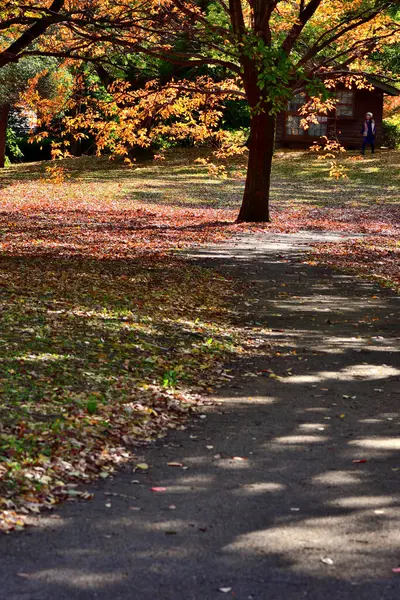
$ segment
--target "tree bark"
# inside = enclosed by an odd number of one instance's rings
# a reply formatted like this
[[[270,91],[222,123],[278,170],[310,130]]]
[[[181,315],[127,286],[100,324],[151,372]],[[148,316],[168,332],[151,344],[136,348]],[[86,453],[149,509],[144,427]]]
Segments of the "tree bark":
[[[6,134],[8,121],[8,117],[10,106],[8,105],[2,105],[0,108],[0,168],[4,168],[5,164],[6,139]]]
[[[251,119],[249,146],[249,155],[245,188],[242,204],[238,218],[238,222],[270,222],[269,209],[270,178],[271,174],[272,160],[274,149],[275,125],[275,116],[269,114],[267,106],[263,112],[253,115]]]

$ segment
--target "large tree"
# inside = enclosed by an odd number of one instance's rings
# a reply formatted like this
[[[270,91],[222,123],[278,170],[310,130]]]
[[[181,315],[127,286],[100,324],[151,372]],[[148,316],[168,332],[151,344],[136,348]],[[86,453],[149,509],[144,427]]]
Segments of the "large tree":
[[[400,32],[400,22],[395,16],[399,1],[373,0],[301,0],[296,1],[262,0],[172,0],[162,3],[152,24],[152,33],[157,32],[157,43],[144,43],[137,50],[154,55],[160,55],[170,61],[200,67],[205,64],[224,68],[236,77],[238,84],[244,91],[251,110],[251,127],[247,177],[239,221],[269,221],[269,196],[271,165],[274,145],[275,117],[294,93],[305,90],[309,95],[324,98],[326,94],[326,83],[336,79],[349,80],[351,75],[364,73],[368,68],[368,56],[384,44],[394,43]],[[170,47],[177,27],[184,30],[191,43],[182,53]]]
[[[177,88],[181,85],[182,93],[203,93],[207,96],[236,93],[246,97],[251,110],[251,128],[247,177],[239,221],[269,221],[269,191],[276,115],[284,106],[293,93],[305,91],[311,96],[324,99],[335,79],[347,80],[368,71],[368,57],[384,45],[395,43],[399,38],[398,0],[122,0],[69,1],[67,10],[60,1],[54,11],[54,3],[29,1],[36,11],[42,10],[35,23],[16,23],[17,31],[25,26],[45,37],[52,36],[51,40],[35,47],[25,43],[24,31],[16,41],[19,45],[19,56],[37,52],[105,63],[113,53],[140,53],[190,68],[193,73],[206,66],[218,73],[214,85],[202,79],[188,87],[187,83],[174,82]],[[220,85],[221,73],[235,80],[233,85]],[[11,44],[0,56],[9,57]],[[15,7],[21,3],[14,0],[11,4]],[[52,10],[43,12],[43,5]],[[185,42],[177,45],[177,38]]]

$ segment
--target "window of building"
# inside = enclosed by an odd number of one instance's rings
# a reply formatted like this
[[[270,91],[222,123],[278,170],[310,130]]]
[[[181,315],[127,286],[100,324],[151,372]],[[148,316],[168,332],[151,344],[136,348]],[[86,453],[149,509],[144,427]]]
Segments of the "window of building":
[[[287,115],[286,120],[286,136],[299,136],[320,137],[327,134],[327,126],[328,118],[324,116],[317,117],[319,123],[311,123],[308,129],[304,129],[301,125],[302,116],[291,115]]]
[[[285,118],[285,123],[286,137],[306,137],[317,138],[327,134],[328,124],[328,116],[317,116],[317,123],[311,123],[307,129],[301,126],[301,122],[304,118],[304,116],[299,114],[299,111],[306,102],[307,98],[305,93],[298,93],[288,103]]]
[[[336,115],[339,117],[354,117],[354,90],[340,90],[336,92],[336,97],[338,101],[336,105]]]
[[[301,93],[297,94],[288,102],[287,111],[292,112],[296,112],[305,104],[306,100],[306,98],[305,93]]]
[[[327,134],[327,126],[328,118],[325,116],[319,116],[318,118],[317,116],[318,122],[319,123],[311,123],[309,128],[307,132],[310,137],[319,137],[323,136]]]
[[[286,122],[286,135],[289,136],[300,136],[304,135],[305,131],[304,130],[300,125],[300,123],[303,117],[292,115],[287,115]]]

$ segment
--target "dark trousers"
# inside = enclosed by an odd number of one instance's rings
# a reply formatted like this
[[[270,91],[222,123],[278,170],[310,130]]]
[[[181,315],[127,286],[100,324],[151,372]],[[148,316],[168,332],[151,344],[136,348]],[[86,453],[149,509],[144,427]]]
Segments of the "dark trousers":
[[[369,141],[368,139],[364,139],[362,145],[362,152],[363,156],[365,154],[366,146],[369,145],[371,146],[371,153],[373,154],[375,151],[375,145],[374,141]]]

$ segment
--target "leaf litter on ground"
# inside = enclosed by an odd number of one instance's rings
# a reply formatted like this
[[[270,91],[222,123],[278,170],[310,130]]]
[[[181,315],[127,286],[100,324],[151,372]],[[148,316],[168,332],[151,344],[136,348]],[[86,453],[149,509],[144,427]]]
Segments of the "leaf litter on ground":
[[[303,230],[363,232],[366,237],[330,246],[319,246],[308,260],[357,271],[393,287],[398,284],[399,212],[395,190],[399,177],[398,152],[375,157],[376,173],[371,174],[363,163],[354,164],[355,180],[337,185],[318,178],[321,191],[315,199],[309,185],[320,169],[305,153],[279,153],[274,162],[272,225],[242,225],[235,223],[242,186],[241,179],[223,180],[218,198],[206,172],[193,167],[189,152],[173,152],[162,168],[156,164],[131,170],[96,159],[71,160],[67,165],[74,177],[61,186],[40,182],[38,166],[19,165],[1,172],[2,211],[0,217],[0,322],[2,371],[0,377],[0,531],[22,528],[28,517],[65,499],[90,499],[90,495],[76,487],[98,477],[110,477],[119,465],[134,458],[132,449],[136,440],[152,440],[171,428],[183,428],[186,417],[204,403],[202,396],[227,377],[221,366],[227,358],[258,350],[248,331],[240,332],[232,300],[245,291],[229,278],[187,265],[170,253],[190,246],[221,241],[243,231],[293,232]],[[152,187],[157,191],[158,203],[145,200]],[[293,197],[287,202],[287,189],[293,189]],[[374,193],[368,194],[368,185],[374,186]],[[387,161],[392,165],[387,179]]]

